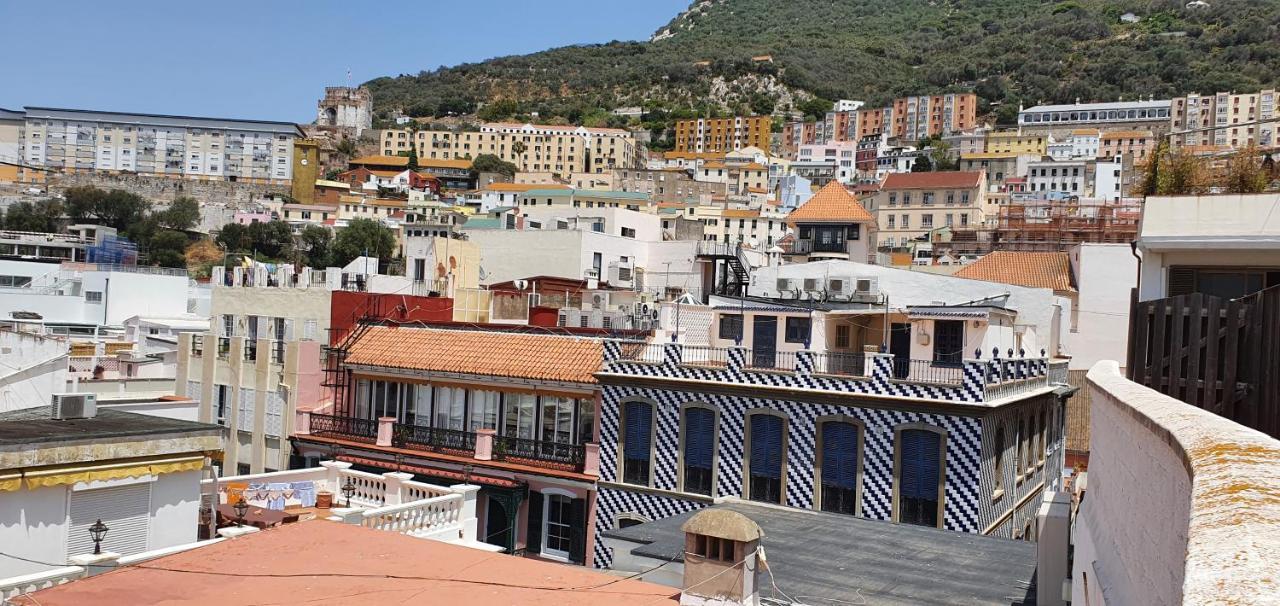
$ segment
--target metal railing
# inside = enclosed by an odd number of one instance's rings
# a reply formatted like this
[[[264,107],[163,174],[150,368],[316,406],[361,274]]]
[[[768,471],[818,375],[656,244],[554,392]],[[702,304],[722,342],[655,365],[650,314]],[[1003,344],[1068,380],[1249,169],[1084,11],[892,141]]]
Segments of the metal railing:
[[[217,350],[216,354],[218,359],[223,360],[228,359],[231,346],[231,341],[230,337],[217,337]]]
[[[797,369],[796,352],[782,351],[763,351],[747,350],[746,355],[745,366],[750,369],[763,370],[795,371]]]
[[[823,374],[866,377],[868,375],[866,371],[866,354],[859,352],[824,352],[813,354],[814,373]]]
[[[252,362],[257,360],[257,345],[256,340],[250,339],[245,339],[243,347],[243,360]]]
[[[412,447],[435,451],[443,450],[472,452],[475,450],[476,434],[471,432],[460,430],[412,425],[398,423],[394,425],[393,436],[393,442]]]
[[[191,343],[191,357],[202,357],[204,348],[204,337],[201,335],[193,335]]]
[[[630,342],[620,343],[620,351],[619,360],[656,363],[662,363],[663,359],[664,344],[658,343]]]
[[[939,362],[928,360],[919,360],[899,358],[895,358],[892,363],[893,369],[893,378],[903,380],[932,383],[959,385],[963,382],[963,365]]]
[[[378,426],[378,421],[344,416],[327,415],[312,413],[310,417],[310,433],[316,435],[325,435],[350,439],[357,441],[372,443],[376,441]]]
[[[723,367],[728,367],[728,349],[718,347],[704,346],[684,345],[682,349],[682,364]]]
[[[497,460],[526,460],[560,465],[573,470],[581,470],[585,461],[585,446],[580,444],[559,443],[498,435],[494,437],[493,458]]]
[[[271,362],[277,364],[283,364],[285,357],[285,341],[281,340],[274,340],[271,344]]]

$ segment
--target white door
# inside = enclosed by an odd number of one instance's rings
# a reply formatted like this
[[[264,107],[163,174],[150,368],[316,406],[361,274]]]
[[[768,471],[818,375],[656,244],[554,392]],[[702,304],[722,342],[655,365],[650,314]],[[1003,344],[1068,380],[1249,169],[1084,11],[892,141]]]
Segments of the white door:
[[[71,492],[70,515],[67,542],[67,556],[91,554],[95,548],[88,528],[100,519],[109,528],[101,545],[102,550],[128,555],[148,551],[148,538],[151,482],[142,482],[121,486]]]

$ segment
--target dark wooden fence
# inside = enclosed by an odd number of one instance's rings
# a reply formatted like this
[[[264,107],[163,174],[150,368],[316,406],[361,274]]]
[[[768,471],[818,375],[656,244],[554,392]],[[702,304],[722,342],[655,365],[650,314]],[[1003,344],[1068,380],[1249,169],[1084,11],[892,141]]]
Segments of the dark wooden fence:
[[[1197,293],[1138,303],[1135,294],[1131,309],[1127,371],[1131,380],[1193,405],[1210,411],[1280,439],[1280,290],[1280,286],[1238,299],[1229,300]]]

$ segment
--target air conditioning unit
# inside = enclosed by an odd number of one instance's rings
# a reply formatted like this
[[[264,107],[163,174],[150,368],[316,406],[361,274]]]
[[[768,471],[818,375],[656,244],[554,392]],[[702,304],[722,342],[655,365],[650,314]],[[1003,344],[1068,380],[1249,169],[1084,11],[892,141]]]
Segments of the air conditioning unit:
[[[815,278],[805,278],[803,281],[803,290],[807,292],[812,292],[820,290],[820,283],[819,279]]]
[[[638,302],[633,304],[632,315],[636,317],[649,317],[652,311],[656,311],[656,307],[651,306],[648,302]]]
[[[776,283],[777,289],[780,294],[789,291],[793,289],[792,280],[784,278],[779,278]]]
[[[611,286],[626,287],[630,287],[635,279],[633,262],[630,261],[626,262],[617,262],[609,264],[609,279],[608,281]]]
[[[609,295],[605,292],[594,292],[589,295],[591,307],[593,309],[604,309],[608,307],[609,301]]]
[[[59,420],[92,418],[96,416],[96,395],[91,393],[63,393],[61,394],[53,394],[52,398],[53,418]]]
[[[841,277],[829,279],[827,289],[834,294],[848,294],[851,292],[854,285],[849,278]]]
[[[878,288],[878,282],[877,278],[872,277],[870,278],[857,278],[854,282],[854,290],[853,295],[856,299],[863,300],[878,300],[880,294]]]

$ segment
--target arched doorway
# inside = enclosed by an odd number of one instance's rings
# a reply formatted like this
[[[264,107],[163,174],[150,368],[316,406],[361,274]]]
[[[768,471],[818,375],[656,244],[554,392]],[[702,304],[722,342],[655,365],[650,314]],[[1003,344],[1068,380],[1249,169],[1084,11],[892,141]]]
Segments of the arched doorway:
[[[503,547],[509,550],[513,547],[510,519],[505,504],[500,500],[489,496],[487,503],[487,507],[484,542],[490,544]]]

